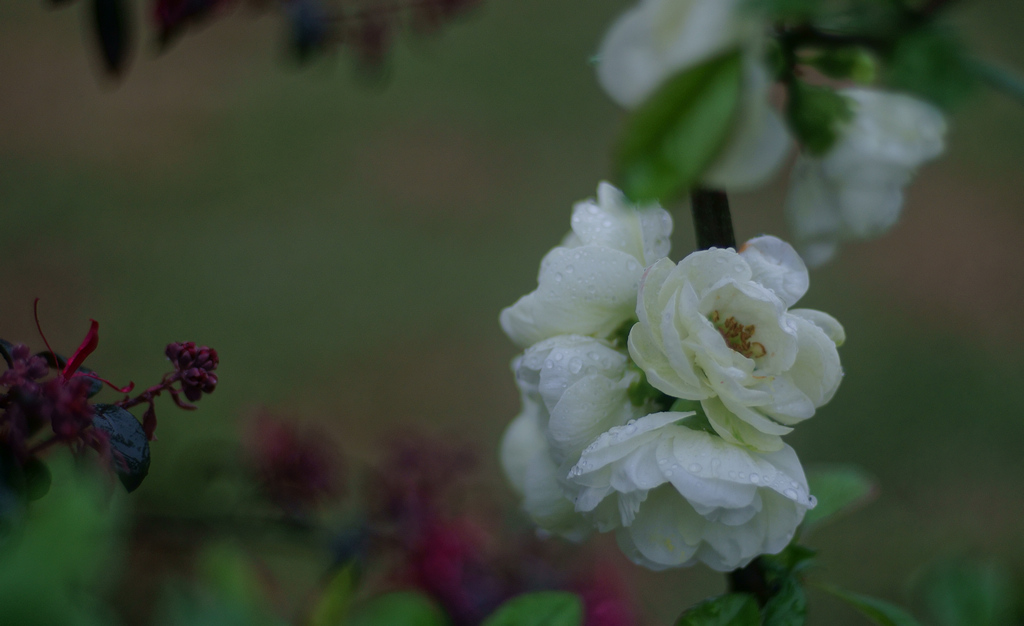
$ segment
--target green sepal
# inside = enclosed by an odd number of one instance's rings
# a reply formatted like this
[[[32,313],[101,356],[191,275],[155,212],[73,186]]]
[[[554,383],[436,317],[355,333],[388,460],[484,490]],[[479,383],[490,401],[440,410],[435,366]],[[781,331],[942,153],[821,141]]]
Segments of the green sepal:
[[[842,124],[853,118],[853,110],[851,101],[831,88],[823,86],[811,85],[799,80],[792,80],[789,85],[789,97],[786,112],[790,127],[798,139],[808,152],[818,157],[829,151],[838,139]]]
[[[877,77],[877,64],[875,59],[868,50],[858,47],[845,47],[834,49],[827,49],[803,61],[808,65],[816,69],[829,77],[840,80],[848,79],[863,84],[872,83]]]

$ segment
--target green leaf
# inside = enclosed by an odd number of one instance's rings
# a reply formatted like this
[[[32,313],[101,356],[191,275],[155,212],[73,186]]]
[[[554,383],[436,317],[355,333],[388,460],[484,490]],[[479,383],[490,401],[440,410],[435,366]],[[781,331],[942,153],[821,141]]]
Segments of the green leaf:
[[[919,96],[946,110],[956,108],[971,94],[976,84],[976,75],[970,59],[966,55],[964,47],[951,34],[936,28],[925,28],[912,31],[900,38],[889,59],[887,81],[893,87]]]
[[[679,73],[668,81],[636,111],[627,124],[626,132],[616,152],[616,169],[620,186],[633,201],[644,202],[670,199],[689,190],[718,153],[728,137],[737,110],[741,79],[741,56],[738,50]]]
[[[821,155],[827,152],[837,141],[842,123],[852,119],[853,111],[850,100],[828,87],[808,84],[802,81],[794,80],[789,84],[789,97],[786,113],[791,128],[804,147],[812,154]]]
[[[777,587],[763,609],[763,626],[803,626],[806,620],[807,606],[806,594],[799,580],[793,575],[789,574],[782,578]]]
[[[3,339],[0,339],[0,355],[6,363],[9,368],[13,366],[13,360],[11,356],[11,351],[13,348],[13,344]]]
[[[876,489],[873,480],[862,470],[855,466],[834,466],[807,471],[807,476],[811,494],[817,498],[817,506],[806,513],[803,523],[805,529],[816,526],[835,516],[865,503],[876,495]]]
[[[521,595],[504,603],[490,616],[483,622],[482,626],[580,626],[583,618],[583,607],[580,598],[574,594],[566,592],[545,591]]]
[[[205,549],[199,560],[200,577],[206,589],[211,592],[222,602],[240,607],[252,607],[260,604],[263,597],[263,587],[259,579],[254,565],[246,554],[240,549],[229,544],[217,544]]]
[[[451,626],[450,620],[429,598],[417,592],[392,592],[375,597],[357,608],[352,614],[345,626]]]
[[[1015,623],[1013,614],[1015,602],[1013,581],[1009,573],[995,563],[976,562],[959,560],[948,560],[929,569],[918,582],[919,592],[926,606],[939,626],[1010,626]]]
[[[829,585],[819,585],[819,588],[846,602],[878,626],[920,626],[919,622],[903,609],[886,601],[869,596],[848,591]]]
[[[686,611],[677,621],[676,626],[761,626],[761,617],[756,599],[752,595],[743,593],[731,593],[706,600]]]
[[[350,562],[337,570],[328,582],[313,611],[309,626],[340,626],[344,625],[356,589],[358,574],[355,562]]]
[[[118,499],[110,497],[105,480],[86,471],[77,465],[70,451],[57,450],[47,457],[54,478],[51,495],[32,504],[11,537],[0,545],[0,624],[77,626],[109,624],[106,613],[99,604],[104,585],[111,582],[116,571],[112,548],[117,539]]]
[[[139,421],[128,411],[115,405],[105,404],[95,404],[94,427],[107,433],[109,437],[112,469],[117,473],[126,490],[130,492],[138,488],[148,473],[150,462],[150,453],[148,439]]]

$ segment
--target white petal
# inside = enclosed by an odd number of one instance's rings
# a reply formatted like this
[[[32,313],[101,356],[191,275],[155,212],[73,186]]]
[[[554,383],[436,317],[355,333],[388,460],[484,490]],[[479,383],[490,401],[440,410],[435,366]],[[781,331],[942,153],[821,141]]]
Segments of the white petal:
[[[771,290],[782,300],[786,307],[792,307],[809,289],[809,275],[806,265],[794,248],[782,240],[772,236],[759,236],[746,242],[740,252],[752,269],[752,280]]]
[[[747,54],[744,60],[744,86],[735,129],[720,154],[701,178],[708,186],[736,191],[750,190],[770,180],[784,164],[793,144],[786,127],[780,116],[768,103],[768,89],[770,82],[767,72],[756,55]]]
[[[642,446],[657,438],[659,430],[695,414],[691,412],[665,412],[648,415],[626,425],[613,428],[604,433],[583,451],[579,463],[570,471],[569,479],[584,485],[594,486],[602,480],[610,480],[610,475],[599,477],[590,476],[625,457]]]
[[[549,434],[557,453],[556,458],[573,458],[579,455],[585,447],[600,435],[612,427],[620,425],[637,416],[637,408],[632,405],[627,394],[629,380],[620,380],[613,384],[605,377],[591,374],[568,387],[551,412]]]
[[[523,494],[528,467],[540,456],[546,454],[547,442],[538,417],[538,404],[526,397],[522,397],[523,410],[508,426],[502,438],[500,450],[500,461],[507,478],[518,493]]]
[[[799,349],[796,361],[788,374],[794,384],[818,407],[827,403],[834,395],[842,379],[843,373],[835,342],[817,325],[801,317],[794,316],[799,326]]]
[[[684,565],[693,557],[701,541],[708,522],[698,515],[686,501],[670,488],[664,487],[650,492],[646,502],[642,505],[628,531],[632,543],[643,558],[660,566],[672,567]]]
[[[670,247],[670,237],[673,227],[671,217],[666,211],[656,204],[641,208],[632,205],[618,189],[606,182],[599,184],[597,201],[589,200],[578,203],[574,208],[571,224],[573,231],[584,245],[598,245],[622,251],[632,256],[641,267],[667,255]]]
[[[845,342],[846,338],[845,331],[841,324],[833,317],[823,312],[811,309],[790,309],[788,313],[795,316],[800,317],[816,325],[838,346],[842,346]]]
[[[843,228],[842,215],[837,193],[830,182],[825,178],[820,161],[801,155],[797,160],[792,171],[785,207],[786,217],[805,262],[814,268],[830,258]]]
[[[502,311],[500,321],[503,329],[513,342],[523,348],[555,335],[568,334],[607,336],[632,315],[635,307],[637,289],[643,269],[635,258],[624,252],[600,246],[583,246],[575,248],[553,248],[542,262],[537,289]]]
[[[653,15],[656,10],[654,2],[643,2],[622,15],[608,31],[598,53],[597,75],[601,85],[611,98],[623,107],[635,108],[668,76],[658,53],[651,44],[653,37]]]
[[[779,434],[769,434],[765,433],[739,418],[723,404],[720,398],[710,398],[701,402],[702,406],[712,427],[725,441],[741,445],[745,445],[759,450],[772,451],[781,449],[784,445]]]

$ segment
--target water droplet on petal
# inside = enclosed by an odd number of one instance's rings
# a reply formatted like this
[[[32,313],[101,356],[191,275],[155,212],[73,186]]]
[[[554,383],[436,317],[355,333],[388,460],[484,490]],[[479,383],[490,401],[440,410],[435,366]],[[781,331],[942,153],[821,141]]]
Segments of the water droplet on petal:
[[[791,499],[796,499],[797,495],[796,491],[792,489],[787,489],[783,492],[785,496]]]
[[[571,274],[574,272],[574,266],[570,264],[571,265],[566,266],[565,271],[566,273]]]
[[[694,463],[688,467],[688,470],[692,473],[697,473],[701,471],[702,467],[700,464]]]
[[[556,273],[555,276],[555,281],[557,282],[561,282],[563,278],[562,274],[560,273]]]
[[[751,473],[749,479],[750,477],[750,482],[756,484],[760,481],[760,477],[759,475],[755,473]]]
[[[583,366],[582,360],[577,357],[573,357],[569,362],[569,368],[570,372],[574,374],[579,373]]]

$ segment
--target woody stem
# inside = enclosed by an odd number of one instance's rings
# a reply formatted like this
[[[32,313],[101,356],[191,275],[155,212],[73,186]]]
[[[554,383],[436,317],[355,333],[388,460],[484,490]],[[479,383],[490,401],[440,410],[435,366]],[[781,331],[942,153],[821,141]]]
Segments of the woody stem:
[[[696,237],[697,249],[707,249],[713,247],[723,248],[736,247],[736,242],[726,192],[698,187],[691,192],[691,207]]]

